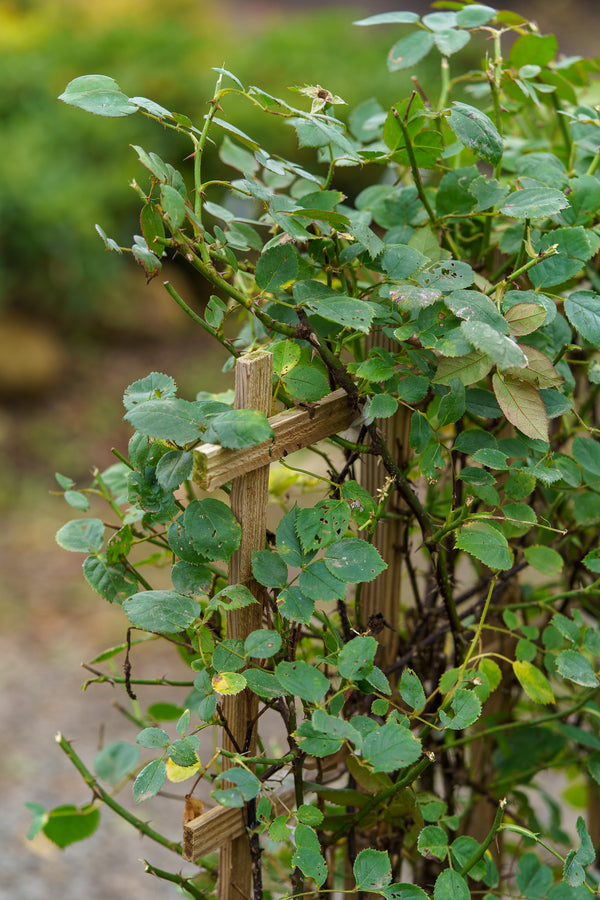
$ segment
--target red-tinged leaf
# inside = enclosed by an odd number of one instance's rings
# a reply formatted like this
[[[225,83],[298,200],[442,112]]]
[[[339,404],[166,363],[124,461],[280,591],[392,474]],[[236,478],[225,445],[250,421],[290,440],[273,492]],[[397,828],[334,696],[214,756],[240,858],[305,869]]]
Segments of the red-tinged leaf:
[[[548,419],[544,404],[538,391],[533,385],[522,379],[510,375],[502,376],[495,374],[492,379],[494,392],[498,403],[507,420],[528,437],[548,442]]]
[[[502,374],[514,376],[518,379],[530,382],[540,389],[555,388],[561,387],[563,383],[563,378],[557,372],[548,356],[536,348],[521,344],[521,348],[527,356],[528,362],[527,369],[508,369]]]
[[[546,316],[546,310],[544,306],[534,303],[521,303],[513,306],[508,309],[505,315],[506,320],[509,324],[510,328],[510,334],[517,337],[528,334],[534,331],[544,323]]]

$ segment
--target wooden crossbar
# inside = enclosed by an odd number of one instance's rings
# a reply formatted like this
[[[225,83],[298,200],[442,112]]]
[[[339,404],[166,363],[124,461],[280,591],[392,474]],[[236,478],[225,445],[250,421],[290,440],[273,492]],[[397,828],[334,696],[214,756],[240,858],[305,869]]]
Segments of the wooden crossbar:
[[[274,433],[274,439],[253,447],[237,450],[230,450],[214,444],[204,444],[193,451],[194,464],[193,479],[201,487],[210,492],[235,478],[243,476],[260,467],[269,465],[281,457],[315,443],[348,428],[357,417],[357,413],[344,390],[340,389],[328,395],[320,401],[303,409],[295,408],[268,418]]]

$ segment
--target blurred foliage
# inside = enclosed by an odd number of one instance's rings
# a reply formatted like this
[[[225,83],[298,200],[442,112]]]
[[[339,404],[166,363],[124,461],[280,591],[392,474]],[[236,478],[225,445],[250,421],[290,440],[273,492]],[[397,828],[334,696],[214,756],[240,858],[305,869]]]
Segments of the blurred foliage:
[[[133,152],[128,160],[121,152],[124,140],[140,144],[176,160],[189,152],[174,134],[150,132],[151,125],[140,117],[133,127],[117,119],[108,124],[91,117],[73,124],[78,112],[58,104],[56,98],[73,77],[90,72],[112,75],[126,90],[131,89],[200,118],[205,99],[211,96],[216,76],[211,67],[225,64],[243,80],[271,91],[306,82],[306,59],[310,57],[312,80],[341,95],[352,106],[374,94],[384,103],[393,102],[406,91],[407,74],[390,75],[380,63],[392,43],[389,28],[366,30],[351,26],[362,11],[349,9],[319,11],[254,20],[245,15],[222,12],[202,0],[173,0],[167,5],[156,0],[129,0],[124,5],[110,0],[91,5],[82,0],[24,0],[0,6],[0,75],[4,88],[0,100],[0,155],[5,165],[5,176],[0,182],[0,308],[10,308],[52,320],[65,330],[105,324],[115,315],[115,304],[108,301],[123,275],[123,261],[105,253],[91,223],[97,222],[118,240],[136,229],[136,197],[123,191],[123,184],[144,177]],[[295,151],[295,134],[275,117],[255,116],[250,106],[232,110],[239,125],[286,156]],[[216,153],[207,160],[208,167],[219,165]],[[371,72],[369,79],[356,77],[359,70]]]

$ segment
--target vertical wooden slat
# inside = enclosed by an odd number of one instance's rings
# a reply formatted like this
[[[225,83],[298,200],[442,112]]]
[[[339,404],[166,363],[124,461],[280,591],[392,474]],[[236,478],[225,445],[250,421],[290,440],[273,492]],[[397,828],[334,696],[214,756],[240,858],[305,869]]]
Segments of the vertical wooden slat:
[[[385,627],[375,636],[382,647],[380,663],[384,668],[394,662],[397,656],[399,617],[401,600],[402,549],[404,544],[406,524],[400,519],[393,518],[382,521],[377,525],[374,537],[374,544],[389,567],[373,581],[363,584],[361,588],[361,617],[365,627],[373,616],[380,614],[389,627]],[[410,420],[410,412],[401,407],[395,415],[380,422],[382,437],[401,468],[405,467],[408,456]],[[387,473],[376,457],[368,456],[362,460],[361,484],[374,498],[385,481]],[[394,353],[395,343],[380,333],[367,335],[366,352],[373,346],[379,346]],[[399,514],[407,510],[395,491],[388,504],[389,511]]]
[[[264,548],[266,536],[266,515],[268,500],[269,465],[265,465],[232,481],[231,508],[242,528],[241,544],[230,561],[228,576],[230,584],[243,582],[260,601],[262,588],[252,579],[252,552]],[[270,416],[272,400],[272,354],[262,351],[256,351],[238,359],[235,370],[235,408],[256,409]],[[247,838],[245,834],[223,845],[220,852],[217,897],[221,900],[246,900],[251,894],[252,868]],[[243,749],[246,741],[247,723],[255,718],[258,710],[258,700],[255,694],[245,691],[237,695],[223,698],[223,710],[231,734],[239,748]],[[262,602],[226,614],[227,637],[245,639],[251,632],[260,628],[262,619]],[[228,750],[237,749],[227,733],[223,729],[222,746]],[[255,728],[248,747],[251,756],[255,754],[256,737]]]

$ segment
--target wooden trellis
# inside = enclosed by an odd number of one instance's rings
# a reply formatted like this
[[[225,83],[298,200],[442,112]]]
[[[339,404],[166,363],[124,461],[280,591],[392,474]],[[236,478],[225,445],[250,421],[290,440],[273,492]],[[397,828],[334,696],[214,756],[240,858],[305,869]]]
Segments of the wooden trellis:
[[[194,479],[204,490],[211,491],[232,481],[231,508],[242,527],[241,545],[231,559],[228,575],[230,583],[244,582],[260,601],[262,588],[252,579],[252,553],[265,547],[269,465],[282,457],[347,429],[358,415],[345,392],[339,389],[305,409],[293,409],[268,418],[275,438],[258,446],[240,450],[231,450],[207,443],[194,451]],[[217,897],[221,900],[246,900],[251,894],[252,871],[243,810],[216,806],[184,825],[183,858],[193,862],[215,850],[220,851]],[[256,351],[237,360],[235,371],[235,408],[255,408],[269,416],[272,399],[272,355],[264,351]],[[247,691],[224,698],[223,708],[231,735],[239,747],[246,745],[250,755],[255,755],[256,734],[252,734],[249,748],[246,736],[247,723],[255,719],[258,701],[255,695]],[[256,603],[244,608],[227,613],[227,636],[244,640],[251,632],[261,627],[263,605]],[[229,735],[223,730],[222,747],[231,750],[235,749]]]

